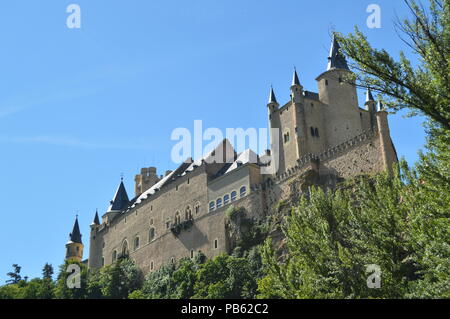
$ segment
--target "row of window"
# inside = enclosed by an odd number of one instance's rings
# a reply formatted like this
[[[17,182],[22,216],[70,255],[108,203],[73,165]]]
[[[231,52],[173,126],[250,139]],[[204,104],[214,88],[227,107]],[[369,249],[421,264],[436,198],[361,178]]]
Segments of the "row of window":
[[[227,205],[231,202],[233,202],[237,200],[237,192],[232,190],[231,194],[227,194],[220,198],[219,198],[215,201],[211,201],[209,204],[209,210],[210,212],[220,208]],[[239,194],[240,198],[246,196],[247,192],[247,190],[245,186],[244,186],[240,188]]]

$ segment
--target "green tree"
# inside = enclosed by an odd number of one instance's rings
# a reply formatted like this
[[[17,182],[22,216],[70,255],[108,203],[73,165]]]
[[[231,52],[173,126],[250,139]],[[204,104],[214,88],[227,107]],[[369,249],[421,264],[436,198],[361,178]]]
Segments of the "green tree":
[[[398,19],[396,26],[400,37],[412,51],[417,59],[417,66],[415,67],[402,51],[398,62],[385,50],[378,50],[372,47],[365,36],[359,29],[355,27],[355,33],[347,36],[337,34],[343,52],[351,61],[350,65],[356,73],[352,79],[358,86],[371,88],[376,91],[382,93],[385,98],[385,104],[393,110],[405,108],[412,114],[420,113],[425,115],[440,127],[449,130],[450,126],[450,103],[449,99],[450,85],[450,2],[446,0],[428,0],[429,4],[428,8],[413,0],[403,0],[411,13],[411,17],[403,20]]]
[[[8,284],[18,284],[22,279],[21,274],[20,276],[21,268],[18,264],[13,264],[12,266],[14,269],[14,271],[7,273],[7,276],[11,278],[5,282]]]
[[[86,299],[88,295],[87,293],[88,289],[88,270],[85,264],[75,261],[66,261],[60,267],[55,289],[54,290],[55,297],[59,299]],[[69,285],[68,281],[70,275],[70,279],[76,279],[74,278],[79,275],[80,285],[78,289],[75,285]],[[75,271],[69,272],[70,268],[68,267],[72,264],[78,266],[79,272]],[[73,281],[70,282],[74,283]]]
[[[380,174],[372,178],[362,178],[355,182],[349,182],[334,192],[311,188],[309,198],[302,197],[298,206],[292,208],[291,213],[287,218],[284,230],[287,239],[286,250],[284,254],[275,251],[269,239],[263,250],[263,259],[268,275],[259,281],[260,296],[268,298],[388,298],[423,297],[448,297],[450,292],[449,286],[450,270],[450,251],[449,247],[450,229],[448,206],[449,208],[448,194],[443,207],[433,207],[434,203],[433,195],[427,190],[428,185],[419,179],[416,170],[411,170],[402,162],[402,168],[391,175],[387,173]],[[368,289],[366,267],[372,264],[378,265],[381,270],[381,289]]]

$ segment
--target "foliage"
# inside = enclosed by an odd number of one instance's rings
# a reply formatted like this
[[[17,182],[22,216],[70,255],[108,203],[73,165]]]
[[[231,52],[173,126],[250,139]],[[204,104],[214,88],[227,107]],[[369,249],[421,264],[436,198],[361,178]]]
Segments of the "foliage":
[[[385,103],[392,111],[407,108],[411,115],[419,113],[427,116],[430,120],[446,130],[450,130],[450,96],[450,32],[448,27],[450,23],[450,2],[446,0],[428,0],[430,5],[427,9],[415,0],[404,0],[410,10],[411,17],[397,22],[397,30],[401,38],[417,58],[418,67],[414,67],[412,62],[407,58],[404,52],[400,52],[400,58],[398,62],[385,50],[377,50],[372,47],[362,32],[355,28],[355,33],[347,36],[337,34],[343,53],[351,59],[351,68],[357,72],[352,79],[358,86],[371,88],[383,94]]]
[[[260,297],[273,298],[399,298],[412,297],[450,297],[450,291],[450,250],[449,246],[450,228],[448,208],[450,204],[449,195],[441,190],[440,207],[436,206],[435,196],[427,183],[417,178],[417,171],[409,169],[403,161],[401,170],[394,172],[392,176],[387,173],[381,174],[370,180],[362,178],[354,183],[353,187],[326,193],[318,188],[311,188],[309,198],[302,198],[298,206],[293,208],[287,219],[284,231],[287,239],[287,255],[279,256],[272,246],[271,241],[267,240],[263,250],[263,260],[268,275],[259,281]],[[376,264],[381,267],[381,289],[368,289],[367,281],[366,265]]]
[[[22,279],[20,274],[21,268],[18,264],[13,264],[12,266],[14,269],[14,271],[7,274],[7,276],[11,278],[5,282],[8,284],[18,284]]]

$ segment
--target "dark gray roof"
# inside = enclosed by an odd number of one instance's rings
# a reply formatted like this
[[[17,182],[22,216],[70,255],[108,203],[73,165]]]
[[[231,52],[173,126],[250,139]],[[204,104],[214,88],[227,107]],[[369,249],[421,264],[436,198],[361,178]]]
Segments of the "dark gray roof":
[[[100,225],[99,217],[98,215],[98,211],[96,210],[95,216],[93,221],[93,225]]]
[[[123,181],[122,180],[117,190],[113,199],[110,203],[110,205],[107,212],[116,211],[121,211],[125,210],[128,206],[130,201],[129,200]]]
[[[74,226],[72,231],[69,235],[70,237],[70,241],[74,243],[80,243],[81,245],[82,241],[81,238],[82,236],[80,232],[80,230],[78,222],[78,218],[76,218]]]
[[[349,68],[347,62],[345,58],[340,51],[340,46],[337,40],[335,35],[333,35],[332,45],[330,50],[330,54],[328,58],[328,65],[327,70],[334,69],[332,68],[339,69],[344,69],[349,70]]]
[[[366,102],[373,101],[374,101],[374,99],[371,91],[370,88],[367,88],[366,95]]]
[[[295,68],[294,67],[294,72],[293,76],[292,85],[300,85],[300,82]]]
[[[277,103],[276,97],[274,92],[273,87],[271,87],[269,99],[269,103]]]

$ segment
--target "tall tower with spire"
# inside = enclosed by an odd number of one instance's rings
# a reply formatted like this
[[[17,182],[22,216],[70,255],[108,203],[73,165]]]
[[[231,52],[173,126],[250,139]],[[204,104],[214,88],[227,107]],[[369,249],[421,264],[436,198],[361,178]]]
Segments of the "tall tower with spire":
[[[82,242],[82,237],[79,226],[78,220],[78,216],[77,216],[74,224],[72,232],[69,235],[69,240],[66,245],[66,256],[65,260],[68,261],[76,261],[81,262],[83,257],[83,252],[84,246]]]
[[[327,124],[326,128],[327,144],[332,145],[337,145],[361,133],[362,129],[358,103],[356,86],[348,81],[352,73],[349,69],[348,64],[342,52],[336,35],[333,35],[332,42],[328,59],[327,70],[316,78],[319,90],[319,98],[321,102],[329,106],[325,120]]]

